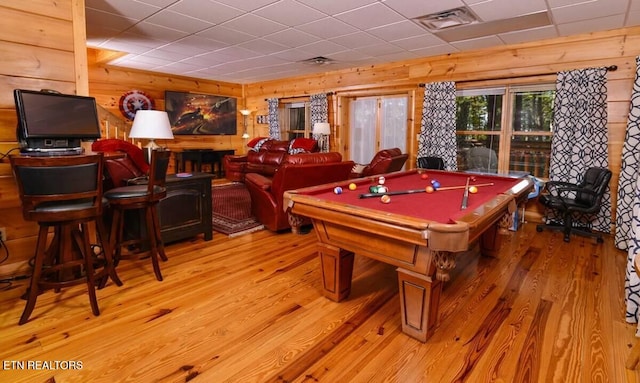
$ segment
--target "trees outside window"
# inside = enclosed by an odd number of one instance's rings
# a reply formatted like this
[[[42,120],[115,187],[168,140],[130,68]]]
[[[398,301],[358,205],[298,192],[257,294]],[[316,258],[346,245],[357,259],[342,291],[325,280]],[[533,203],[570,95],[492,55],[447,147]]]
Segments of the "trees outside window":
[[[456,128],[458,156],[458,169],[475,171],[499,173],[527,172],[537,177],[548,178],[550,152],[553,129],[553,104],[555,92],[554,84],[507,86],[499,87],[458,90],[457,101]]]

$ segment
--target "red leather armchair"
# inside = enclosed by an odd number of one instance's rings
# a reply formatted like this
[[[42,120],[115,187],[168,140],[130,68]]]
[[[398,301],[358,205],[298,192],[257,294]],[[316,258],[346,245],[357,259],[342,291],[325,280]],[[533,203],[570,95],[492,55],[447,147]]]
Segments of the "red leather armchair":
[[[114,187],[127,186],[127,181],[131,179],[147,175],[148,174],[149,166],[145,159],[143,150],[136,146],[126,141],[118,139],[102,139],[92,143],[92,150],[98,152],[123,152],[127,155],[119,158],[113,158],[105,157],[105,180],[104,191],[108,190]]]
[[[352,171],[349,178],[358,178],[393,172],[401,170],[408,158],[408,154],[403,154],[399,148],[393,148],[391,149],[385,149],[378,152],[373,158],[369,164],[365,166],[361,171]]]
[[[279,167],[272,178],[258,173],[247,173],[245,177],[245,184],[251,196],[252,204],[252,213],[266,228],[272,231],[279,231],[291,228],[295,232],[299,232],[299,226],[309,221],[290,221],[288,214],[283,207],[283,195],[285,191],[311,186],[340,181],[348,179],[354,163],[353,161],[341,161],[341,153],[333,152],[327,153],[305,153],[287,157],[286,162]]]

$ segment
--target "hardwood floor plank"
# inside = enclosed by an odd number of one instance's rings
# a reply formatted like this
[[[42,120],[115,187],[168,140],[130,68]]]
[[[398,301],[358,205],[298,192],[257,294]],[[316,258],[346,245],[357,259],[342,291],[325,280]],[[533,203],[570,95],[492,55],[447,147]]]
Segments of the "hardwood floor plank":
[[[626,254],[614,248],[609,236],[601,246],[577,237],[565,244],[560,233],[535,233],[535,226],[526,224],[519,232],[511,233],[497,257],[482,257],[474,250],[459,256],[451,280],[444,285],[437,331],[425,344],[402,334],[396,268],[356,255],[351,296],[339,304],[322,297],[320,267],[313,230],[308,236],[262,231],[231,239],[219,234],[207,243],[200,238],[167,245],[169,261],[161,263],[165,281],[155,281],[149,259],[121,261],[118,270],[124,286],[109,284],[97,293],[102,315],[92,316],[84,286],[74,286],[59,293],[47,292],[39,297],[31,320],[23,326],[16,325],[25,303],[20,298],[27,281],[16,282],[11,289],[0,292],[0,354],[5,368],[0,370],[1,382],[137,382],[490,382],[567,382],[582,381],[639,382],[640,372],[623,367],[635,341],[635,325],[625,322],[623,293]],[[17,362],[68,361],[82,362],[82,369],[16,369]]]

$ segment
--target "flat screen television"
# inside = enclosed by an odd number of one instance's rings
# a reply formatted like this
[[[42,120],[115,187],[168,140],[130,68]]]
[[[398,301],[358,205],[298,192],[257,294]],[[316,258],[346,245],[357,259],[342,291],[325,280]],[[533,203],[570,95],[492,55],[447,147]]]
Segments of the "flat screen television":
[[[92,97],[64,94],[51,91],[38,91],[15,89],[14,96],[18,121],[17,132],[17,138],[23,153],[64,154],[82,153],[81,141],[100,138],[100,130],[95,99]]]

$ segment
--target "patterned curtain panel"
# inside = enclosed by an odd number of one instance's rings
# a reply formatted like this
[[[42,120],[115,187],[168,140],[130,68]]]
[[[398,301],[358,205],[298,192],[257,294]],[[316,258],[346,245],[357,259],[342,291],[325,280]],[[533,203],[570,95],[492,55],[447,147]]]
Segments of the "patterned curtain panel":
[[[636,75],[632,95],[626,135],[622,153],[622,162],[618,187],[617,214],[617,221],[615,238],[616,246],[621,249],[628,249],[625,283],[626,319],[628,323],[640,323],[640,279],[634,265],[636,255],[640,254],[640,152],[638,148],[640,144],[640,55],[636,60]],[[640,328],[638,328],[635,335],[640,336]]]
[[[634,201],[631,207],[630,230],[630,235],[628,239],[628,254],[625,281],[626,320],[629,323],[640,323],[640,278],[635,270],[634,261],[636,255],[640,253],[640,177],[636,177],[635,190],[633,193]],[[640,336],[640,326],[636,331],[636,336]]]
[[[311,128],[317,122],[328,122],[328,105],[327,94],[316,94],[310,96],[310,114]]]
[[[326,94],[316,94],[310,96],[310,116],[311,128],[313,129],[314,124],[317,122],[328,122],[328,102]],[[328,140],[325,140],[325,137],[321,137],[321,135],[313,134],[313,138],[320,143],[324,142],[324,144],[321,144],[323,151],[327,151],[329,146]]]
[[[278,98],[271,98],[267,100],[268,102],[268,113],[269,133],[269,137],[275,139],[280,139],[280,130],[278,118]]]
[[[555,129],[552,141],[549,179],[556,181],[564,181],[574,183],[581,181],[583,175],[589,167],[608,167],[607,105],[607,93],[606,68],[591,68],[579,70],[562,72],[558,73],[554,106],[554,123]],[[590,222],[592,229],[604,232],[610,232],[611,219],[611,196],[608,190],[603,198],[601,210]]]
[[[640,130],[640,55],[636,59],[636,76],[631,98],[631,103],[625,140],[622,151],[621,171],[619,177],[617,200],[615,244],[617,248],[625,250],[629,247],[627,241],[640,233],[634,233],[632,225],[633,211],[634,200],[638,198],[637,181],[640,176],[639,163],[640,165]],[[636,251],[640,251],[638,246]]]
[[[457,170],[456,122],[456,88],[454,82],[427,83],[425,87],[421,125],[421,130],[419,138],[418,157],[439,157],[443,159],[446,170]]]

